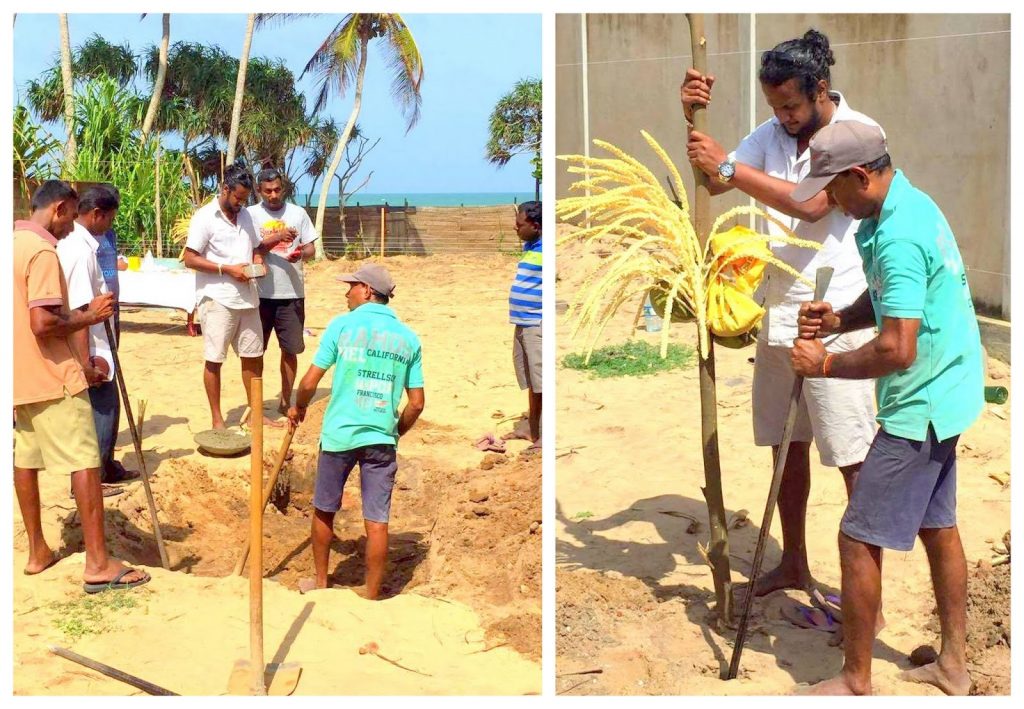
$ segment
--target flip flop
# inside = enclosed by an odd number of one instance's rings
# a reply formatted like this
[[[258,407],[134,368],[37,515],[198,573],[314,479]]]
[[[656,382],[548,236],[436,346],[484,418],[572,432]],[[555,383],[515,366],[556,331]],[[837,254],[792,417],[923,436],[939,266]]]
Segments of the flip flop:
[[[783,606],[780,611],[783,618],[793,625],[799,628],[815,630],[827,633],[835,633],[839,628],[839,624],[830,613],[815,607],[794,602]]]
[[[496,438],[493,433],[487,433],[475,441],[474,445],[478,450],[485,451],[489,451],[502,453],[506,452],[506,446],[504,441]]]
[[[832,594],[823,594],[816,588],[811,590],[810,594],[812,604],[841,624],[843,620],[840,597]]]
[[[151,580],[151,576],[143,571],[145,577],[133,582],[121,582],[120,580],[125,576],[134,571],[140,571],[126,566],[115,578],[108,582],[98,583],[83,583],[83,588],[87,594],[93,594],[111,590],[125,590],[146,584]]]

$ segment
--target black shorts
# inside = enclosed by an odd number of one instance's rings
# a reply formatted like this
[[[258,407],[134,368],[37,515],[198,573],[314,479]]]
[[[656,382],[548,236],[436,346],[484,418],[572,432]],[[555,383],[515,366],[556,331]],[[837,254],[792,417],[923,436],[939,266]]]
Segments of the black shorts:
[[[304,298],[278,299],[260,298],[260,316],[262,324],[264,350],[268,345],[271,331],[276,333],[279,345],[283,352],[294,355],[301,354],[305,350],[303,334],[305,318]]]

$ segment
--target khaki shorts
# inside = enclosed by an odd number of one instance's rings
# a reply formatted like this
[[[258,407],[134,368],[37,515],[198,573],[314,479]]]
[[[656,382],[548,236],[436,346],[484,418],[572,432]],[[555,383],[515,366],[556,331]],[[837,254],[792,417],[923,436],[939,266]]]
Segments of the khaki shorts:
[[[518,382],[521,389],[530,389],[533,393],[542,393],[542,341],[540,325],[527,327],[517,325],[514,332],[513,347],[513,360]]]
[[[231,346],[239,357],[248,358],[262,357],[264,353],[262,327],[258,308],[231,309],[209,298],[203,298],[198,307],[204,342],[204,357],[207,362],[222,363],[226,360],[228,347]]]
[[[65,392],[65,398],[16,406],[15,450],[14,465],[19,468],[34,470],[44,469],[50,474],[65,475],[82,470],[99,468],[101,463],[92,409],[87,390],[73,396]]]
[[[792,439],[796,442],[815,442],[823,466],[843,467],[864,462],[876,432],[874,380],[807,378],[804,383]],[[791,348],[771,346],[759,339],[756,346],[752,399],[754,439],[757,446],[780,446],[795,376],[791,366]],[[866,329],[846,333],[826,341],[828,351],[836,353],[855,350],[875,337],[874,330]]]

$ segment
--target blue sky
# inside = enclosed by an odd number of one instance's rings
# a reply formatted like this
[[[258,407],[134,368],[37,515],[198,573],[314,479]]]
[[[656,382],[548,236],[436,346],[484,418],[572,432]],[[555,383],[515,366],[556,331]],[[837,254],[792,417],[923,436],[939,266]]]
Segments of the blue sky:
[[[487,120],[495,102],[521,78],[541,76],[541,15],[403,14],[423,55],[425,71],[420,122],[407,135],[403,118],[389,94],[390,79],[379,51],[371,46],[359,123],[365,134],[382,140],[365,161],[361,176],[373,169],[373,177],[364,192],[533,192],[530,159],[521,155],[499,170],[483,158],[488,135]],[[283,60],[298,78],[308,58],[343,15],[322,15],[264,29],[254,35],[250,55]],[[59,28],[56,14],[18,14],[14,32],[14,85],[16,102],[28,81],[37,77],[58,58]],[[140,21],[139,14],[70,14],[69,25],[72,47],[96,32],[115,44],[126,42],[137,52],[161,39],[161,15],[153,13]],[[171,14],[171,41],[189,41],[216,44],[234,57],[240,54],[246,27],[245,14],[220,15]],[[325,112],[343,127],[351,108],[351,95],[331,100]],[[311,106],[315,94],[313,82],[308,76],[297,84]],[[47,127],[62,137],[61,125]],[[299,181],[300,193],[307,185]]]

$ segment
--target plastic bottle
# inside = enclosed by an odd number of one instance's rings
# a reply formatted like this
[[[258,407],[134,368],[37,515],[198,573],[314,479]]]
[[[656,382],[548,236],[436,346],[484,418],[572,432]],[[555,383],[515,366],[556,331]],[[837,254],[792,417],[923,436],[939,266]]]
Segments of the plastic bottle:
[[[662,325],[661,318],[657,316],[651,303],[649,295],[643,306],[643,315],[645,322],[645,328],[647,332],[660,332]]]

